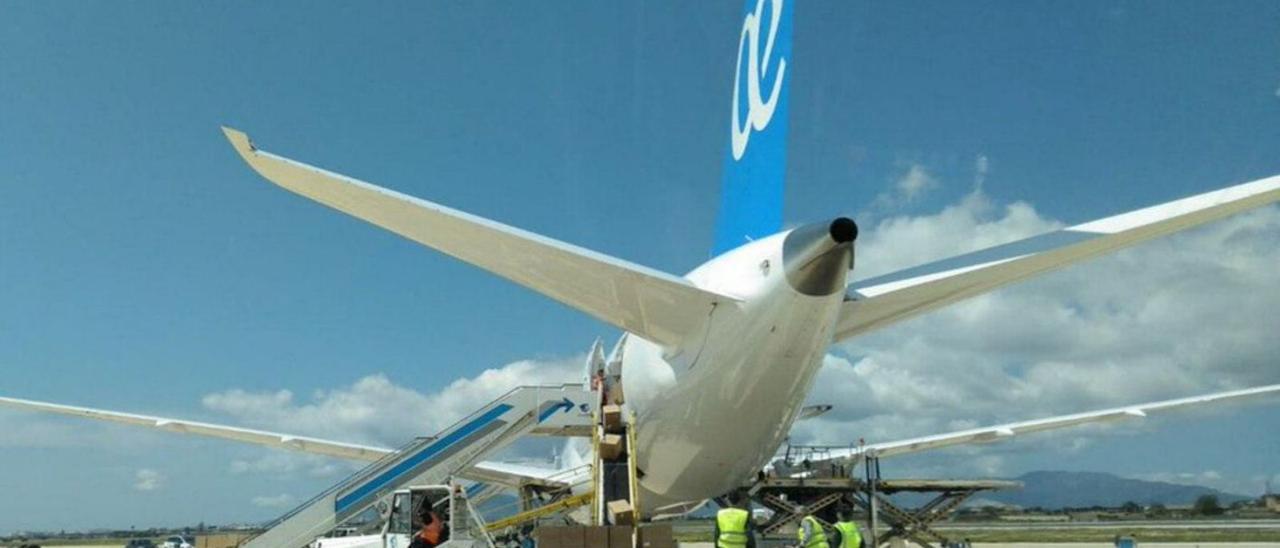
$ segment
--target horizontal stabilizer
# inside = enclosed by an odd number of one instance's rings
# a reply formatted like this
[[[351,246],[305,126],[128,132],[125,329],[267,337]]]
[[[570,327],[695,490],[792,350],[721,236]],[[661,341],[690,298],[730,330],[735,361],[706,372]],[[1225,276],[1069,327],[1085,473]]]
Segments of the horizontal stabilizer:
[[[836,341],[896,323],[942,306],[988,292],[1003,286],[1145,241],[1187,229],[1280,200],[1280,175],[1077,225],[1061,230],[853,283],[849,286],[836,330]]]
[[[697,332],[716,304],[735,302],[732,298],[699,289],[682,278],[618,259],[314,167],[256,149],[244,133],[224,127],[225,134],[246,162],[265,178],[282,187],[515,282],[618,327],[667,346],[680,346],[686,334]]]

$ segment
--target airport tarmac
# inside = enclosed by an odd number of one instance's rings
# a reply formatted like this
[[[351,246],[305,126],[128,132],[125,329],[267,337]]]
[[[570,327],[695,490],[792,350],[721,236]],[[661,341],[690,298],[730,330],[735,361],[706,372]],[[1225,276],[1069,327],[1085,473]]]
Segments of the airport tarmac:
[[[1080,522],[1053,523],[1031,522],[979,523],[956,522],[944,523],[932,526],[935,530],[942,531],[959,529],[964,530],[990,531],[1027,530],[1094,530],[1098,529],[1115,530],[1142,530],[1146,529],[1173,530],[1280,530],[1280,520],[1268,519],[1238,519],[1232,520],[1195,521],[1177,521],[1155,520]]]
[[[1273,548],[1280,547],[1280,542],[1184,542],[1162,543],[1140,542],[1138,546],[1150,546],[1164,548]],[[1046,543],[990,543],[976,542],[971,545],[975,548],[991,547],[996,548],[1033,548],[1046,546]],[[1083,543],[1053,543],[1048,545],[1054,548],[1113,548],[1113,544],[1109,542],[1085,542]],[[56,548],[112,548],[119,547],[123,548],[123,544],[118,545],[104,544],[94,545],[56,545]],[[695,542],[691,543],[680,543],[681,548],[714,548],[714,544],[707,542]],[[916,546],[914,543],[907,546]]]
[[[1184,548],[1270,548],[1280,547],[1280,543],[1138,543],[1139,547]],[[992,547],[1005,548],[1039,548],[1049,545],[1054,548],[1114,548],[1114,544],[1108,543],[973,543],[974,548]],[[713,548],[717,546],[709,543],[681,543],[681,548]],[[907,544],[912,548],[917,544]]]
[[[1163,548],[1271,548],[1280,547],[1280,543],[1256,542],[1234,543],[1147,543],[1139,543],[1139,546],[1153,546]],[[992,547],[1005,548],[1034,548],[1046,546],[1042,543],[973,543],[974,548]],[[1052,543],[1052,548],[1113,548],[1113,543]],[[118,546],[123,548],[123,545],[87,545],[67,546],[59,545],[55,548],[114,548]],[[680,543],[681,548],[715,548],[713,543]]]

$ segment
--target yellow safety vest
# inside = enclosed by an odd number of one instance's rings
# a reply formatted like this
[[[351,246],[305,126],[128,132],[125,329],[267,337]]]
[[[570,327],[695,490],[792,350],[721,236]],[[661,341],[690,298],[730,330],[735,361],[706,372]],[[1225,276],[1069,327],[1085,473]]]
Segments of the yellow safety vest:
[[[830,548],[825,532],[820,522],[812,516],[805,516],[801,522],[801,526],[798,530],[797,534],[803,548]],[[803,524],[810,523],[813,534],[806,544],[805,542]]]
[[[833,527],[841,533],[841,544],[840,548],[860,548],[861,544],[861,536],[857,525],[853,522],[836,522]]]
[[[716,541],[716,548],[738,548],[747,546],[747,524],[751,514],[747,510],[735,508],[727,508],[719,511],[716,518],[719,535]]]

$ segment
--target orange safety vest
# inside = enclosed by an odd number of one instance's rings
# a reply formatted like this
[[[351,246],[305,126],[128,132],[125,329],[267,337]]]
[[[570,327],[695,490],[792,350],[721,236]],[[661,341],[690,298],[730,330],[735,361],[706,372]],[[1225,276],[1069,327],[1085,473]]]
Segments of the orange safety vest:
[[[430,512],[431,521],[423,526],[418,535],[423,540],[428,542],[433,546],[440,544],[443,530],[443,522],[435,512]]]

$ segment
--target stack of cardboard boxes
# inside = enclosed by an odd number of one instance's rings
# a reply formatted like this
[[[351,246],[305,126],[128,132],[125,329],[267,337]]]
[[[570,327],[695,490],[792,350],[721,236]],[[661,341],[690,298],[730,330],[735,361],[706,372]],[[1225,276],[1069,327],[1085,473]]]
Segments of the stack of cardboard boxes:
[[[538,548],[632,548],[633,528],[629,526],[543,526],[534,531]],[[639,543],[636,548],[676,548],[671,526],[664,524],[651,524],[638,528]]]
[[[638,535],[639,539],[638,548],[675,548],[677,545],[674,539],[672,527],[668,524],[649,524],[638,528]]]
[[[610,526],[544,526],[535,531],[538,548],[672,548],[676,546],[670,525],[654,524],[637,527],[637,514],[632,502],[626,430],[621,407],[617,404],[621,399],[621,393],[609,397],[600,409],[602,431],[597,448],[601,465],[601,494],[607,497],[605,507]]]
[[[605,492],[612,497],[619,496],[623,497],[607,501],[606,506],[609,522],[615,525],[635,525],[635,511],[631,502],[629,471],[626,457],[627,449],[624,434],[624,425],[621,406],[609,403],[601,408],[604,433],[600,441],[599,450],[604,470]]]

